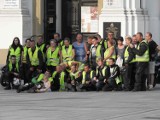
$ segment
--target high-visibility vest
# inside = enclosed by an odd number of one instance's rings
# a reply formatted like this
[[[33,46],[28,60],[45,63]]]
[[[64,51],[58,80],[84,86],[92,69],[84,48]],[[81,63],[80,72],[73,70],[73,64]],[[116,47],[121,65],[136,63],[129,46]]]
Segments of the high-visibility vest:
[[[105,65],[102,70],[102,74],[104,78],[105,74],[106,76],[105,72],[107,68]],[[96,69],[96,75],[98,75],[99,69],[98,71],[98,66]]]
[[[74,73],[72,72],[70,72],[70,76],[71,80],[77,79],[79,75],[79,71]]]
[[[86,73],[87,72],[83,71],[82,76],[82,84],[85,84],[86,80]],[[93,71],[90,71],[90,79],[92,79],[93,75]]]
[[[114,48],[114,46],[107,48],[105,52],[104,53],[104,58],[110,54],[112,48]],[[116,59],[116,57],[115,48],[114,51],[110,58]],[[109,64],[107,62],[106,60],[106,64]]]
[[[44,62],[45,60],[45,53],[44,52],[45,44],[43,42],[43,44],[39,46],[37,45],[36,44],[37,49],[38,47],[39,49],[42,53]]]
[[[70,61],[72,60],[72,54],[73,56],[72,49],[72,45],[71,46],[70,44],[67,52],[65,46],[62,46],[62,56],[63,62]]]
[[[30,47],[28,50],[29,59],[31,63],[31,65],[36,66],[40,65],[39,64],[39,60],[38,55],[39,50],[36,46],[35,52],[34,50],[34,53],[32,53],[32,49]]]
[[[26,59],[28,49],[25,45],[23,48],[23,51],[22,62],[25,63],[27,62]]]
[[[19,62],[21,54],[21,48],[19,47],[17,47],[15,51],[14,48],[10,47],[9,52],[10,50],[9,60],[13,54],[14,55],[16,56],[16,61]]]
[[[59,47],[56,47],[55,51],[52,52],[51,48],[49,47],[47,51],[47,65],[50,66],[57,66],[59,63]]]
[[[96,59],[103,57],[101,55],[101,53],[102,45],[99,44],[97,47],[96,52]]]
[[[120,83],[122,83],[122,76],[121,75],[115,78],[115,80],[117,85]],[[116,67],[112,69],[114,70],[109,72],[111,72],[112,73],[110,74],[115,73]]]
[[[8,68],[9,66],[9,71],[11,72],[13,68],[13,66],[11,62],[10,61]],[[19,72],[19,65],[17,61],[16,64],[16,71]]]
[[[127,61],[129,56],[129,54],[128,50],[129,46],[127,46],[125,50],[124,55],[125,61]],[[132,63],[136,61],[134,58],[130,63]]]
[[[65,76],[65,72],[62,71],[60,74],[60,79],[59,77],[60,83],[60,91],[64,91],[65,89],[65,79],[64,81]]]
[[[146,40],[142,40],[144,41],[140,42],[137,48],[139,50],[142,43],[145,43],[147,47],[147,49],[143,55],[142,56],[136,55],[136,62],[149,62],[149,49],[148,44]]]

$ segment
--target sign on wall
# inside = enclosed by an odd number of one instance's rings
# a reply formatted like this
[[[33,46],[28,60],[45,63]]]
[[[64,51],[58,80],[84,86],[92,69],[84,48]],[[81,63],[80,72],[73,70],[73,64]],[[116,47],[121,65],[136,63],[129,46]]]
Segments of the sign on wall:
[[[84,33],[90,33],[88,32],[93,33],[98,32],[98,8],[96,7],[86,6],[82,6],[81,9],[81,32]]]
[[[106,38],[108,33],[111,32],[115,33],[114,34],[115,39],[116,38],[121,36],[121,22],[104,22],[103,25],[103,31],[104,35],[103,33],[103,38]]]
[[[4,0],[4,8],[19,8],[19,0]]]

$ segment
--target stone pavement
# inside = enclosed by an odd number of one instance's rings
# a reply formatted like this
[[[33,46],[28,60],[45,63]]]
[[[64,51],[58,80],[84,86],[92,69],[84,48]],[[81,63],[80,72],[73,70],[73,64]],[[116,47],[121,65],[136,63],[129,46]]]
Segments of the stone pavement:
[[[84,93],[64,92],[42,93],[38,94],[22,93],[18,94],[14,91],[4,91],[0,86],[0,120],[160,120],[160,84],[155,90],[151,91],[143,92],[82,92]]]

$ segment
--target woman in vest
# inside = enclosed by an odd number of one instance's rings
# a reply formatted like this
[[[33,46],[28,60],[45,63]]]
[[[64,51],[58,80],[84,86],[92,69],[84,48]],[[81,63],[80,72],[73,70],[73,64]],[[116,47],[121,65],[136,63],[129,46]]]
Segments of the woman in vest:
[[[106,65],[108,65],[107,61],[111,58],[116,59],[116,55],[114,46],[113,42],[109,41],[107,41],[108,47],[104,53],[104,60],[102,61],[106,62]]]
[[[131,43],[132,45],[132,38],[128,36],[126,36],[125,41],[126,45],[127,45],[125,49],[124,56],[124,61],[125,67],[126,71],[125,69],[124,82],[123,80],[124,84],[124,91],[129,91],[133,89],[134,88],[135,78],[135,65],[136,67],[135,60],[135,55],[132,50],[129,46],[130,46]]]
[[[55,40],[51,40],[50,42],[50,46],[47,50],[46,54],[47,60],[46,64],[48,69],[52,72],[51,73],[55,71],[56,70],[56,66],[59,65],[60,61],[59,57],[60,59],[61,57],[61,53],[60,49],[57,45],[56,41]]]
[[[61,55],[62,59],[61,57],[62,61],[63,62],[73,61],[75,56],[75,53],[74,48],[71,44],[70,46],[70,39],[69,38],[65,38],[64,41],[64,45],[62,47],[62,57]]]
[[[6,63],[8,63],[9,62],[12,55],[15,55],[16,57],[16,62],[19,62],[20,63],[22,53],[23,49],[22,44],[21,46],[20,41],[18,37],[15,37],[13,40],[13,42],[9,49],[9,51],[7,57]]]

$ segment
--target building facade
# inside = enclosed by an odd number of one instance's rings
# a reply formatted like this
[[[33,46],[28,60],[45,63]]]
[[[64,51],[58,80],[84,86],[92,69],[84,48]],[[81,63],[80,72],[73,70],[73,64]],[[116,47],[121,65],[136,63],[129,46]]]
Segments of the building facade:
[[[34,35],[38,35],[43,34],[46,41],[52,38],[53,33],[57,32],[61,34],[62,38],[67,37],[74,39],[74,35],[79,32],[81,32],[86,36],[90,34],[98,33],[105,38],[107,34],[107,32],[112,31],[115,33],[115,37],[121,35],[121,36],[132,35],[139,31],[143,33],[149,32],[153,33],[153,39],[160,45],[159,37],[160,38],[159,30],[160,32],[160,0],[153,0],[155,1],[147,0],[0,0],[0,51],[1,55],[0,64],[5,64],[5,60],[7,55],[8,49],[12,42],[14,37],[19,37],[23,45],[25,40],[25,39],[30,37]]]

